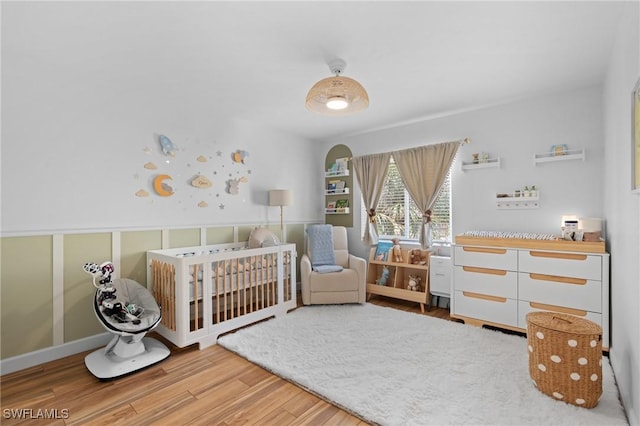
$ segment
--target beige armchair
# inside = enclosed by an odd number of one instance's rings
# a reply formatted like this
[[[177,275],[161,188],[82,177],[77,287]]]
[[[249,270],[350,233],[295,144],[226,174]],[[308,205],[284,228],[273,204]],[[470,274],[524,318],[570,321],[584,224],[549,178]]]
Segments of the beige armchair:
[[[336,226],[333,229],[333,249],[335,256],[335,264],[343,267],[342,271],[338,272],[320,273],[312,270],[311,253],[304,254],[301,259],[301,282],[302,300],[304,305],[321,304],[364,303],[366,294],[366,260],[349,254],[346,227]],[[307,247],[313,247],[309,243]]]

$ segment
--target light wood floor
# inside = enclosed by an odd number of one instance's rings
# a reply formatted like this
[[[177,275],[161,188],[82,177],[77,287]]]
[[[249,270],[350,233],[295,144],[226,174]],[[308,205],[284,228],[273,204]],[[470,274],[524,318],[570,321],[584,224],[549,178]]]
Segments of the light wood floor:
[[[216,345],[201,351],[196,346],[180,349],[165,341],[172,351],[171,356],[161,363],[122,378],[101,383],[83,366],[86,352],[0,377],[2,415],[0,421],[3,425],[18,424],[124,424],[133,425],[156,424],[249,425],[363,425],[367,423],[224,349]],[[369,303],[420,313],[419,304],[374,295]],[[425,315],[449,319],[449,309],[433,308]],[[13,419],[11,409],[29,417],[28,421]],[[43,420],[47,415],[59,418],[55,420]]]

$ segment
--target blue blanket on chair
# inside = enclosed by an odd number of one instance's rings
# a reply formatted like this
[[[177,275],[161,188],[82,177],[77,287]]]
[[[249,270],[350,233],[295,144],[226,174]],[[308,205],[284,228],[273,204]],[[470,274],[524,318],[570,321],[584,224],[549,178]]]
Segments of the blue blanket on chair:
[[[333,248],[333,227],[330,225],[310,225],[307,229],[310,257],[313,270],[319,273],[340,272],[343,268],[335,263],[335,254]]]

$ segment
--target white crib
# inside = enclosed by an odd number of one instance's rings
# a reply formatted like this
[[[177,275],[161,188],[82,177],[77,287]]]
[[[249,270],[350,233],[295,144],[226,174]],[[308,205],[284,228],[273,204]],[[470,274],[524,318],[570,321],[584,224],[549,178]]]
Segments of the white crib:
[[[224,333],[267,318],[284,314],[296,307],[296,255],[295,244],[286,244],[270,247],[250,249],[245,242],[147,251],[147,263],[150,269],[147,275],[147,285],[162,308],[162,322],[155,330],[180,348],[198,342],[200,349],[215,344],[218,336]]]

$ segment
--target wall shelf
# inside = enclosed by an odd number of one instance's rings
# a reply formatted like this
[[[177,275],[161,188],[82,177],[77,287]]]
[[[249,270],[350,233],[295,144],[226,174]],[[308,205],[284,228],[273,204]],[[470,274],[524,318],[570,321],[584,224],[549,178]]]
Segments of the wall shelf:
[[[501,164],[500,156],[496,158],[491,158],[483,162],[473,163],[475,162],[462,162],[461,167],[462,171],[489,168],[500,168],[500,162]]]
[[[518,209],[532,209],[539,208],[539,195],[534,197],[496,197],[496,205],[497,209],[501,210]]]
[[[344,169],[346,170],[330,171],[326,171],[325,174],[325,178],[334,177],[338,177],[349,176],[350,174],[349,169]]]
[[[325,209],[325,213],[326,215],[345,214],[349,214],[350,212],[349,206],[344,208],[332,209]]]
[[[549,162],[563,161],[576,160],[585,160],[585,149],[572,149],[564,151],[564,154],[560,155],[556,155],[555,152],[547,152],[538,154],[534,154],[534,164]]]
[[[340,195],[349,194],[349,188],[345,188],[341,190],[338,189],[334,190],[325,190],[325,195]]]

